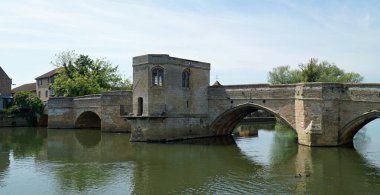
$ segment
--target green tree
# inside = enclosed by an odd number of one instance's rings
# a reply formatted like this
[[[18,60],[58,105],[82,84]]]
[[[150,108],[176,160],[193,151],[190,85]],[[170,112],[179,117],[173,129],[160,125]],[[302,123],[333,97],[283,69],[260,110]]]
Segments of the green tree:
[[[44,105],[42,101],[35,95],[29,92],[23,91],[19,92],[17,92],[13,97],[13,105],[7,110],[11,113],[28,112],[34,114],[42,114],[44,109]]]
[[[284,84],[297,83],[302,82],[302,76],[301,71],[297,70],[292,70],[291,71],[290,66],[280,66],[278,67],[273,69],[273,71],[269,72],[268,78],[268,82],[272,83],[273,84]]]
[[[332,64],[326,61],[319,62],[318,59],[311,58],[307,64],[300,64],[299,69],[291,70],[289,66],[280,66],[275,68],[268,73],[268,82],[272,84],[285,84],[305,82],[326,82],[349,83],[357,83],[362,82],[363,78],[360,74],[356,73],[345,73],[345,71],[339,68],[334,64]]]
[[[307,64],[300,64],[299,66],[301,70],[302,74],[303,81],[306,82],[318,82],[318,81],[321,76],[323,67],[318,64],[318,60],[312,58]]]
[[[37,115],[43,115],[44,105],[40,98],[39,98],[34,94],[24,91],[20,91],[22,92],[17,92],[13,97],[13,101],[12,106],[5,110],[5,113],[11,116],[13,115],[26,117],[28,121],[31,125],[35,125],[37,122]]]
[[[56,59],[53,63],[58,69],[54,84],[52,86],[56,96],[67,96],[69,97],[100,93],[104,91],[115,90],[122,90],[131,89],[131,82],[127,79],[122,78],[118,71],[118,66],[113,67],[110,62],[103,58],[93,60],[87,55],[78,55],[72,51],[65,52],[62,52],[56,55]]]

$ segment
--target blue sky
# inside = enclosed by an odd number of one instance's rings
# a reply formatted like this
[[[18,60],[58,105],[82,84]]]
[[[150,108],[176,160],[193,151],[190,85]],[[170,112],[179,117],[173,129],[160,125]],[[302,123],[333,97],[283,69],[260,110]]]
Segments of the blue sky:
[[[266,83],[267,73],[274,67],[281,65],[290,65],[295,68],[312,57],[333,62],[348,72],[357,72],[365,76],[365,82],[380,82],[378,68],[380,68],[380,1],[315,1],[261,0],[256,1],[202,0],[183,1],[173,0],[152,1],[104,0],[17,0],[7,1],[0,1],[0,65],[14,81],[15,86],[35,81],[34,78],[54,68],[50,62],[54,60],[56,53],[68,50],[75,50],[79,53],[87,54],[94,58],[104,57],[119,67],[121,73],[127,77],[132,77],[132,57],[149,53],[163,53],[177,57],[203,61],[211,63],[211,82],[214,82],[217,74],[221,84]]]

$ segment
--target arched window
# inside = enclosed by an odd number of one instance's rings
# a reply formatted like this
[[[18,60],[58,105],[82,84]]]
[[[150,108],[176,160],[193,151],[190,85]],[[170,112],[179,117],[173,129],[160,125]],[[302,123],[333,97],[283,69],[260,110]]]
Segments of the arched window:
[[[162,86],[163,84],[164,73],[164,69],[159,67],[157,67],[152,70],[152,85],[155,86]]]
[[[185,69],[182,73],[182,87],[189,88],[190,84],[189,86],[190,82],[189,84],[190,80],[190,71],[189,69]]]

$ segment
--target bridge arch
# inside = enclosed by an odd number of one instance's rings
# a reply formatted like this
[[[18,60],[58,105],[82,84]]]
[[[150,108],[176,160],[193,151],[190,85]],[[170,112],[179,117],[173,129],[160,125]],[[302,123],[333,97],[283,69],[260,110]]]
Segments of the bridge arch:
[[[75,121],[75,128],[82,129],[88,129],[92,128],[101,129],[101,119],[97,113],[92,111],[84,111],[79,115]]]
[[[221,114],[211,123],[210,128],[215,135],[227,135],[232,133],[232,131],[237,124],[246,116],[251,113],[258,110],[262,110],[274,115],[274,116],[282,121],[282,122],[290,127],[296,132],[290,122],[287,120],[282,116],[269,108],[257,104],[249,103],[245,103],[247,104],[242,104],[232,108],[226,111]]]
[[[369,112],[364,113],[358,117],[354,119],[348,123],[342,128],[340,129],[339,134],[339,143],[342,144],[347,144],[352,142],[353,140],[353,138],[359,130],[365,126],[365,125],[378,118],[380,118],[380,111],[378,110],[374,110]]]

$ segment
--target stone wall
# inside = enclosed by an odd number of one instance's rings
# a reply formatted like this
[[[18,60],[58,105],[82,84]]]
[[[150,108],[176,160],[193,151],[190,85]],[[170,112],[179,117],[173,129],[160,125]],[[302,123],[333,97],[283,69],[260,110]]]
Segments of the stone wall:
[[[168,64],[164,66],[165,70],[164,85],[162,86],[153,86],[149,88],[148,99],[149,100],[148,107],[149,112],[148,113],[149,116],[157,116],[164,112],[166,116],[170,117],[173,116],[182,116],[192,114],[207,114],[208,110],[207,109],[208,105],[207,96],[207,91],[209,80],[209,74],[208,70],[201,69],[195,68],[190,68],[190,88],[182,87],[182,73],[188,66],[181,66]]]
[[[133,112],[132,111],[132,92],[128,91],[120,91],[118,92],[110,92],[102,94],[101,99],[101,113],[102,125],[101,127],[102,131],[119,132],[131,132],[131,126],[129,122],[126,118],[120,116]]]
[[[50,98],[47,105],[48,109],[48,128],[75,128],[75,117],[74,102],[74,98],[68,97],[58,97],[54,98]]]
[[[210,64],[196,61],[171,57],[168,55],[154,55],[150,54],[148,55],[140,56],[133,58],[133,78],[134,83],[133,96],[133,113],[137,116],[139,107],[138,102],[138,98],[142,98],[143,102],[143,111],[142,116],[159,116],[164,114],[168,117],[175,116],[182,116],[192,114],[207,114],[207,103],[208,105],[207,96],[208,86],[210,81],[209,76]],[[164,69],[163,82],[162,86],[155,86],[152,82],[152,71],[156,68]],[[190,74],[190,87],[182,87],[182,74],[184,70],[189,70]]]
[[[14,116],[10,117],[2,113],[0,113],[0,127],[26,127],[35,126],[29,122],[28,119],[28,115],[20,116]]]
[[[141,65],[137,66],[134,66],[133,77],[133,100],[132,98],[133,109],[132,113],[134,113],[137,117],[139,107],[138,102],[138,98],[142,98],[143,102],[142,109],[142,115],[145,116],[149,115],[149,107],[147,103],[148,101],[149,103],[149,93],[148,91],[150,87],[149,86],[150,70],[148,65]]]
[[[200,118],[192,118],[188,117],[184,118],[180,117],[163,118],[159,117],[143,117],[138,120],[131,120],[132,126],[137,128],[133,130],[131,137],[131,141],[168,141],[186,139],[213,136],[209,131],[207,122]]]

